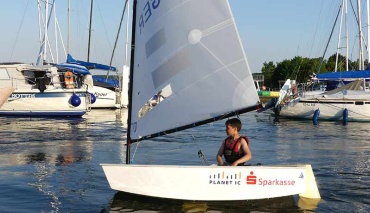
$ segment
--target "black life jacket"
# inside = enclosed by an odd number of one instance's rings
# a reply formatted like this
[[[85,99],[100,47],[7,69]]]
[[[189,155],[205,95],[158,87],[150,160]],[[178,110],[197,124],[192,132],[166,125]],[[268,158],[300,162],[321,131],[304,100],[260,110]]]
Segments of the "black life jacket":
[[[243,157],[244,155],[244,151],[240,152],[239,148],[239,144],[240,144],[242,138],[246,141],[248,146],[249,146],[249,141],[247,137],[245,136],[241,136],[236,140],[235,141],[230,137],[226,138],[224,142],[224,153],[223,153],[227,163],[230,164]],[[245,163],[240,163],[242,164],[238,164],[238,165],[242,165]]]

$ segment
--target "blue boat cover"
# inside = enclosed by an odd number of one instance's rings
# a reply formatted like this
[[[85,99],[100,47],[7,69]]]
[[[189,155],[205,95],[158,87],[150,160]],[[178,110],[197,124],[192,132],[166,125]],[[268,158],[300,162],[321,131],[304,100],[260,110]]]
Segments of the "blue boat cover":
[[[74,64],[63,63],[61,64],[56,64],[55,66],[60,69],[64,69],[63,68],[71,70],[74,74],[87,75],[91,74],[87,68],[86,67]]]
[[[353,71],[335,72],[330,72],[317,74],[318,81],[319,80],[334,80],[350,78],[356,79],[363,78],[370,78],[370,70],[359,70],[357,71]]]
[[[113,87],[118,87],[119,85],[119,81],[114,79],[108,78],[107,80],[105,77],[97,76],[93,76],[93,80],[98,82],[107,84]]]
[[[88,62],[76,60],[69,54],[68,53],[66,63],[73,64],[75,64],[83,66],[89,69],[97,69],[109,71],[117,71],[117,68],[115,67],[102,64]]]

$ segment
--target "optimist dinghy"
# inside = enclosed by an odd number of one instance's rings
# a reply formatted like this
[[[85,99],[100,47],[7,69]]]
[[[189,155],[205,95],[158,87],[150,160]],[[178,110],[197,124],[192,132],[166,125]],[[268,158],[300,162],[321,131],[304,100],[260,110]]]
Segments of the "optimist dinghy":
[[[255,110],[259,107],[259,99],[228,1],[223,0],[135,0],[133,5],[132,44],[128,116],[126,164],[101,164],[111,188],[120,191],[142,195],[172,199],[217,201],[263,199],[297,194],[307,198],[320,198],[314,175],[310,165],[278,166],[246,166],[230,167],[224,166],[130,165],[130,145],[139,141],[179,131],[247,112]],[[168,96],[154,107],[147,108],[146,102],[163,90],[170,91]]]

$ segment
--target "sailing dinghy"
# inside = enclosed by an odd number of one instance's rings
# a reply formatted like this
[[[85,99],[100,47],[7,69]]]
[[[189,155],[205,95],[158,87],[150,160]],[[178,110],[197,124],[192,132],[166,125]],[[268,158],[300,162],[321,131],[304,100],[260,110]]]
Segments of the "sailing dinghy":
[[[227,0],[135,0],[133,7],[132,46],[130,80],[126,164],[101,164],[111,188],[120,191],[148,196],[174,199],[218,201],[261,199],[300,194],[304,198],[320,198],[314,175],[310,165],[282,166],[246,166],[230,167],[224,166],[136,165],[130,164],[130,144],[141,140],[155,137],[190,128],[254,110],[259,106],[259,100],[248,63],[236,28],[229,4]],[[168,96],[154,107],[145,110],[146,102],[163,90],[172,91]]]

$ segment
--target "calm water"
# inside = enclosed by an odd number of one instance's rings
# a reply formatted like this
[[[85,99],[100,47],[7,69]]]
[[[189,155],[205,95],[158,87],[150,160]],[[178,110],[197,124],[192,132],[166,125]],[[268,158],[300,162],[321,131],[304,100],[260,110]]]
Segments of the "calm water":
[[[295,197],[290,197],[258,201],[236,202],[186,202],[146,198],[117,192],[110,189],[99,163],[122,163],[125,159],[126,111],[102,110],[94,110],[82,119],[8,118],[0,117],[0,212],[147,212],[266,212],[370,212],[370,123],[351,123],[347,126],[342,126],[340,122],[321,122],[319,126],[313,126],[310,121],[280,120],[277,124],[266,114],[249,113],[241,116],[244,125],[242,132],[250,137],[253,156],[251,164],[294,164],[311,163],[313,168],[322,198],[319,203],[308,203]],[[215,156],[221,142],[225,136],[224,129],[224,120],[213,124],[200,127],[148,141],[141,142],[136,150],[136,143],[132,148],[133,162],[139,164],[167,164],[200,165],[201,162],[197,155],[198,149],[202,150],[210,163],[216,163]]]

